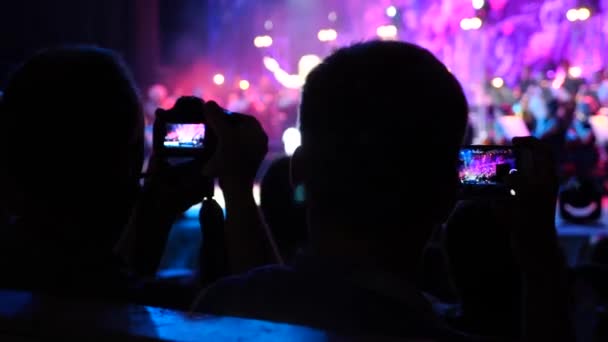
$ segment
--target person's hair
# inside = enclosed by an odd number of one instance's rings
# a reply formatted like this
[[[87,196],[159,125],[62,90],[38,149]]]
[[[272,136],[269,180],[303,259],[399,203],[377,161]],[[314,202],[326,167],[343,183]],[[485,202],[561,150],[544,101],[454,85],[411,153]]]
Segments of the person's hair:
[[[484,333],[517,333],[520,321],[522,297],[522,280],[521,269],[512,251],[509,226],[499,219],[491,203],[479,200],[459,202],[444,226],[444,246],[452,282],[462,302],[464,316],[471,322],[478,322],[477,327],[488,330]],[[495,314],[483,317],[489,307],[498,309]]]
[[[260,207],[266,222],[272,233],[281,254],[285,260],[292,260],[296,254],[299,248],[303,247],[305,243],[307,234],[306,225],[306,218],[303,206],[299,205],[296,200],[296,195],[290,181],[290,157],[286,156],[274,160],[267,170],[262,179],[260,186]]]
[[[412,219],[441,221],[434,209],[447,197],[454,195],[457,178],[457,161],[467,122],[468,106],[461,85],[445,66],[428,51],[415,45],[401,42],[371,41],[340,49],[327,58],[308,75],[303,91],[300,116],[304,165],[303,175],[311,217],[337,217],[343,222],[350,220],[353,225],[368,226],[384,222],[405,221]]]
[[[99,219],[116,215],[118,210],[125,215],[135,195],[143,158],[143,117],[139,94],[129,71],[122,59],[114,52],[96,47],[74,46],[54,48],[42,51],[30,58],[14,72],[8,81],[4,94],[1,122],[1,140],[0,154],[4,160],[2,164],[3,173],[9,178],[15,189],[10,195],[26,198],[27,206],[39,205],[52,208],[59,215],[78,215],[82,212],[99,212]]]

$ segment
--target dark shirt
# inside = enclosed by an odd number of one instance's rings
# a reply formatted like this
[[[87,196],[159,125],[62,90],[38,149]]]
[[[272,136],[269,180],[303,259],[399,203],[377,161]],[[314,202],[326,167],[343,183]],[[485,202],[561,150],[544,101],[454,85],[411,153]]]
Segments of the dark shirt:
[[[194,285],[174,283],[169,281],[157,280],[143,281],[128,272],[125,264],[109,250],[105,252],[97,250],[87,254],[76,239],[71,245],[64,239],[53,238],[54,234],[43,235],[34,227],[11,223],[3,223],[0,227],[0,269],[2,273],[0,277],[0,289],[9,289],[26,290],[72,298],[93,298],[119,302],[127,302],[179,309],[188,309],[195,297],[197,289]]]
[[[437,317],[430,302],[408,282],[372,268],[337,262],[299,257],[293,267],[269,266],[260,268],[243,275],[227,278],[218,282],[203,293],[195,309],[207,313],[237,316],[304,325],[350,335],[377,335],[430,340],[469,341],[473,339],[449,331]]]

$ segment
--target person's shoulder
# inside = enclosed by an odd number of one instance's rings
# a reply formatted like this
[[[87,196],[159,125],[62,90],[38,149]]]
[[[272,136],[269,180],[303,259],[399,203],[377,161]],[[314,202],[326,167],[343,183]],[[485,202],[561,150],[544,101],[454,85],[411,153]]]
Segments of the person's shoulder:
[[[276,288],[280,289],[288,285],[291,279],[295,277],[295,273],[290,267],[277,265],[270,265],[257,268],[245,273],[238,275],[230,276],[219,280],[205,289],[200,293],[193,309],[197,311],[218,314],[234,314],[235,311],[240,311],[244,307],[255,307],[259,301],[264,301],[268,294],[273,293]]]

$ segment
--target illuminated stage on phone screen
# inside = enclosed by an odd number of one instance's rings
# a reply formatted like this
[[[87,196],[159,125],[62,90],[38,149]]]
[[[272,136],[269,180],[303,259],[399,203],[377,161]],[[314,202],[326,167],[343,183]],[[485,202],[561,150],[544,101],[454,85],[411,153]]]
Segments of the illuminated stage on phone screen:
[[[192,149],[204,149],[205,129],[205,124],[200,123],[194,124],[174,123],[166,124],[167,128],[167,132],[164,141],[164,147],[169,148]]]

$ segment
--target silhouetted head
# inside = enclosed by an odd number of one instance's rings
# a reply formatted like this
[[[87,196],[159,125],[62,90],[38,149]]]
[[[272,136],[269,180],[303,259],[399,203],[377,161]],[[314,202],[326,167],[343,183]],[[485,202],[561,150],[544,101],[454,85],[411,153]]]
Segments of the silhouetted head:
[[[297,203],[296,195],[290,181],[289,170],[290,172],[290,157],[282,157],[275,160],[267,170],[262,180],[260,190],[260,206],[267,224],[271,230],[282,256],[286,260],[291,260],[295,255],[299,248],[303,246],[307,237],[305,209]]]
[[[294,156],[294,178],[302,180],[305,185],[307,205],[311,227],[311,242],[318,243],[328,234],[343,237],[339,241],[359,240],[385,250],[402,249],[419,256],[434,224],[444,220],[452,208],[458,185],[457,169],[458,151],[463,140],[468,112],[466,99],[460,84],[444,65],[427,50],[408,43],[372,41],[340,49],[327,58],[308,75],[303,91],[300,118],[303,144]]]
[[[445,249],[453,282],[461,299],[464,316],[480,329],[488,329],[482,333],[518,333],[521,313],[521,271],[512,252],[509,227],[495,213],[492,204],[487,201],[465,201],[459,203],[445,225]]]
[[[139,96],[129,71],[120,57],[108,50],[92,47],[66,47],[43,51],[27,60],[10,78],[4,93],[4,111],[1,118],[1,145],[3,183],[10,188],[8,192],[15,214],[32,218],[38,215],[42,221],[87,223],[83,226],[106,225],[107,231],[76,232],[98,240],[100,245],[110,234],[114,240],[116,234],[108,224],[120,225],[126,220],[136,192],[143,158],[143,119]]]

